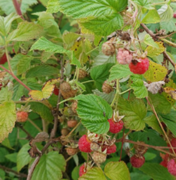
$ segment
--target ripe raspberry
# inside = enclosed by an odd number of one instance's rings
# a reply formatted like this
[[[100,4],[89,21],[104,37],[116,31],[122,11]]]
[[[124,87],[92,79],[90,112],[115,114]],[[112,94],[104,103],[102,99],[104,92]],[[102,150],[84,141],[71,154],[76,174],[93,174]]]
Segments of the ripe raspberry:
[[[176,18],[176,13],[174,13],[173,16],[173,18]]]
[[[0,59],[0,64],[5,64],[7,62],[7,58],[5,52],[4,54]]]
[[[106,161],[106,159],[107,155],[101,152],[95,151],[94,151],[92,155],[92,160],[93,158],[94,162],[100,164]]]
[[[121,48],[119,48],[117,55],[117,60],[119,63],[120,64],[125,64],[123,65],[127,64],[130,64],[131,62],[133,57],[132,52],[131,54],[128,50]]]
[[[28,113],[24,111],[18,111],[17,114],[17,122],[25,122],[28,118]]]
[[[78,79],[82,79],[86,77],[87,76],[87,72],[85,70],[81,69],[79,69],[79,74]]]
[[[175,176],[176,176],[176,163],[174,159],[172,159],[168,162],[167,167],[167,168],[170,173],[171,174]]]
[[[79,172],[79,176],[81,176],[87,172],[87,170],[85,166],[85,164],[84,164],[80,166]]]
[[[144,156],[138,157],[135,155],[133,155],[130,159],[131,165],[136,168],[140,168],[145,162],[145,160]]]
[[[59,89],[55,86],[53,93],[58,96],[59,92]]]
[[[108,94],[113,91],[113,87],[107,82],[109,81],[104,81],[102,88],[102,91]]]
[[[79,122],[73,119],[68,121],[67,122],[67,126],[71,128],[74,128],[78,123]]]
[[[167,168],[168,161],[169,155],[167,154],[161,154],[161,156],[163,160],[160,164],[161,165]]]
[[[102,46],[102,50],[103,54],[105,54],[107,56],[113,55],[115,53],[115,49],[114,45],[110,42],[106,41],[108,42],[105,42]]]
[[[134,73],[135,74],[143,74],[148,70],[149,66],[149,60],[146,58],[142,59],[141,57],[140,62],[136,61],[138,60],[132,60],[132,61],[129,65],[130,71]]]
[[[87,135],[83,135],[79,140],[78,144],[80,151],[90,153],[91,151],[91,150],[90,146],[91,142],[88,138]]]
[[[122,120],[121,120],[117,122],[114,121],[113,118],[109,119],[108,121],[110,125],[110,129],[109,130],[110,132],[115,134],[116,133],[120,132],[123,128],[123,124],[124,124]]]
[[[76,148],[68,147],[67,149],[66,147],[66,151],[68,155],[72,156],[76,154],[79,150],[80,149]]]
[[[107,154],[111,154],[116,152],[116,145],[114,144],[110,146],[105,145],[103,146],[102,150],[103,152],[106,148],[107,150]]]

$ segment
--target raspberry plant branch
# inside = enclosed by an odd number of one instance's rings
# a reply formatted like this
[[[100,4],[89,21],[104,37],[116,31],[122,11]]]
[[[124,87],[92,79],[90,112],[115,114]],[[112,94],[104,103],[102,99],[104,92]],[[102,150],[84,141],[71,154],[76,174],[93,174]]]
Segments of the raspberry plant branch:
[[[146,98],[146,99],[154,114],[163,132],[167,141],[169,144],[174,154],[175,155],[176,155],[172,145],[171,144],[171,143],[167,135],[167,134],[164,129],[157,114],[155,109],[153,105],[153,103],[152,105],[147,97]]]
[[[16,126],[20,128],[22,131],[26,133],[27,137],[27,139],[31,140],[32,139],[33,139],[32,135],[27,131],[25,130],[21,124],[17,123],[16,122]]]
[[[20,5],[17,0],[12,0],[16,11],[19,16],[23,19],[24,19],[24,18],[21,11]]]
[[[123,148],[125,136],[125,128],[123,128],[123,135],[122,140],[121,144],[122,142],[120,153],[120,157],[119,161],[121,161]]]

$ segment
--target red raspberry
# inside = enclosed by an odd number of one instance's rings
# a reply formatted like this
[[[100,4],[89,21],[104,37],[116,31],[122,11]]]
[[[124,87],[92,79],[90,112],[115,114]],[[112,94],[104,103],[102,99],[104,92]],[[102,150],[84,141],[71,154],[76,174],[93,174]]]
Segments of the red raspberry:
[[[176,13],[174,13],[173,16],[173,18],[176,18]]]
[[[53,93],[58,96],[59,92],[59,89],[55,86]]]
[[[176,163],[174,159],[172,159],[168,162],[167,167],[167,168],[170,173],[171,174],[175,176],[176,176]]]
[[[140,168],[145,162],[145,160],[144,156],[138,157],[135,155],[133,155],[130,159],[131,165],[136,168]]]
[[[173,138],[171,141],[171,143],[172,147],[176,148],[176,138]],[[171,152],[173,152],[171,148],[170,151]],[[174,150],[176,154],[176,149],[174,149]],[[169,147],[171,146],[169,145],[168,145]]]
[[[86,164],[84,164],[80,166],[79,172],[79,176],[81,176],[87,172],[85,165]]]
[[[110,132],[115,134],[116,133],[120,132],[123,128],[123,124],[124,124],[122,120],[121,120],[117,122],[113,121],[112,117],[111,119],[108,120],[108,121],[110,125],[110,129],[109,130]]]
[[[163,161],[159,164],[167,168],[168,161],[169,155],[167,154],[163,154],[162,157]]]
[[[17,122],[25,122],[28,118],[28,113],[24,111],[18,111],[17,114]]]
[[[106,148],[107,150],[107,154],[111,154],[116,152],[116,145],[114,144],[110,146],[105,145],[103,146],[102,150],[103,152]]]
[[[5,52],[4,54],[0,59],[0,64],[5,64],[7,62],[7,58]]]
[[[129,65],[130,71],[134,73],[135,74],[143,74],[148,70],[149,64],[149,60],[146,58],[142,59],[141,57],[140,62],[136,61],[137,60],[132,60],[132,61]]]
[[[78,144],[80,151],[89,153],[90,151],[91,153],[91,149],[90,146],[91,142],[86,135],[83,135],[79,140]]]
[[[131,54],[128,50],[121,48],[119,48],[117,55],[117,59],[120,65],[121,64],[125,64],[123,65],[127,64],[130,64],[132,60],[133,57],[132,52]]]

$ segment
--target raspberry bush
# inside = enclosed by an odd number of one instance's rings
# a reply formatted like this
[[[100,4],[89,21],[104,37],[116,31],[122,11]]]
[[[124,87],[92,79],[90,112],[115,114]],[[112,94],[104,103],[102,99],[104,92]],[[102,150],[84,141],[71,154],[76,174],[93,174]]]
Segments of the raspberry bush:
[[[176,33],[176,4],[174,0],[102,0],[38,0],[0,0],[0,145],[0,180],[86,180],[134,180],[138,179],[145,180],[176,180],[176,73]]]

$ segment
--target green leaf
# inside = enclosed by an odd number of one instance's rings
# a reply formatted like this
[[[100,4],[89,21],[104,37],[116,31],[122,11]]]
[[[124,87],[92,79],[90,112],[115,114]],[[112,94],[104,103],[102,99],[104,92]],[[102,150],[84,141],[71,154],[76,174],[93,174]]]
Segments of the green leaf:
[[[32,45],[31,50],[39,50],[47,52],[61,53],[65,53],[69,52],[62,47],[62,46],[55,44],[48,40],[44,37],[42,37],[39,39]]]
[[[173,176],[168,172],[167,168],[166,168],[159,164],[155,163],[146,163],[140,168],[138,169],[140,170],[144,173],[150,176],[152,179],[157,180],[174,180]]]
[[[18,25],[17,29],[11,32],[8,37],[8,41],[28,41],[32,39],[34,39],[38,37],[42,34],[43,28],[39,25],[32,22],[22,22]]]
[[[90,95],[80,95],[75,98],[78,102],[77,112],[79,117],[83,120],[81,121],[84,126],[91,131],[98,134],[106,133],[109,131],[109,127],[108,118],[109,120],[112,116],[112,109],[108,103],[105,100],[98,96],[92,94]]]
[[[112,180],[130,180],[130,174],[128,169],[125,163],[121,161],[122,162],[109,162],[105,167],[105,171],[104,169],[106,176]]]
[[[26,76],[27,78],[40,77],[44,77],[48,76],[55,75],[59,74],[59,69],[51,66],[43,65],[39,65],[41,66],[37,66],[33,68],[32,68],[28,71],[27,72]]]
[[[4,17],[0,16],[0,34],[4,36],[8,35],[9,31],[10,31],[12,22],[16,19],[20,17],[18,16],[14,13],[10,14],[8,16]],[[3,1],[0,1],[0,5],[2,2]],[[1,5],[0,6],[1,8]]]
[[[120,12],[126,8],[127,4],[127,0],[122,0],[124,1],[118,0],[103,0],[105,1],[99,0],[88,0],[90,1],[75,0],[69,1],[71,0],[57,0],[59,1],[59,5],[60,11],[64,12],[63,13],[73,17],[74,18],[78,18],[93,17],[104,17],[116,13]],[[53,1],[56,2],[55,0],[50,0],[51,3]]]
[[[161,29],[164,29],[166,32],[167,33],[171,32],[176,31],[176,24],[175,26],[176,22],[176,19],[174,18],[173,18],[168,21],[161,22],[160,25]]]
[[[158,49],[159,47],[157,43],[155,43],[151,36],[148,34],[146,34],[144,38],[144,43],[150,46]]]
[[[28,143],[24,145],[20,150],[17,155],[17,171],[19,172],[25,165],[29,164],[29,163],[32,159],[29,154],[28,151],[31,147]]]
[[[161,136],[160,134],[159,134],[155,131],[151,129],[147,130],[143,132],[135,132],[131,134],[130,135],[130,139],[137,142],[138,141],[140,141],[150,145],[161,146],[166,146],[166,142],[165,141]]]
[[[158,14],[160,15],[161,21],[161,22],[164,21],[169,21],[172,17],[173,19],[173,9],[167,4],[163,5],[159,10],[158,8]]]
[[[163,133],[159,124],[155,116],[156,115],[151,115],[147,117],[143,120],[147,123],[145,124],[147,124],[153,129],[157,131],[158,133],[163,134]]]
[[[13,153],[11,154],[7,154],[5,157],[9,160],[14,163],[17,163],[17,153]]]
[[[0,6],[2,9],[7,15],[13,12],[16,13],[16,11],[14,7],[13,2],[12,0],[1,0],[0,2]],[[20,8],[23,14],[28,10],[31,5],[37,4],[37,0],[29,0],[31,1],[27,0],[23,0],[21,5]]]
[[[100,90],[102,90],[102,85],[104,81],[108,79],[110,73],[109,72],[110,68],[114,65],[112,63],[108,63],[106,64],[102,64],[104,65],[97,66],[91,69],[90,74],[92,78],[96,83],[96,87]]]
[[[57,154],[59,153],[57,152],[52,151],[47,154],[44,154],[40,159],[40,160],[35,169],[32,178],[32,180],[42,179],[43,180],[52,180],[50,179],[56,180],[56,179],[60,180],[62,177],[62,171],[66,170],[65,169],[66,163],[64,158],[61,154]]]
[[[16,109],[15,104],[16,103],[8,101],[10,102],[5,102],[1,104],[0,105],[0,133],[1,131],[0,136],[0,142],[2,142],[8,135],[12,130],[15,125],[16,117]]]
[[[152,179],[148,176],[143,174],[144,173],[133,172],[131,173],[130,174],[131,180],[138,180],[136,179],[145,180],[150,180]]]
[[[156,112],[159,113],[165,114],[169,113],[171,109],[171,105],[169,101],[168,101],[166,97],[161,94],[153,94],[149,93],[150,100],[155,108]]]
[[[0,155],[1,153],[0,160],[1,164],[2,163],[6,161],[5,156],[9,154],[9,152],[5,149],[7,148],[2,148],[1,146],[0,151]]]
[[[115,58],[116,60],[115,56],[107,56],[105,55],[101,52],[98,54],[99,55],[94,58],[94,62],[92,66],[92,68],[96,66],[98,66],[109,63],[115,63]]]
[[[78,178],[80,179],[77,180],[96,180],[100,179],[103,180],[107,180],[105,176],[104,175],[103,171],[99,168],[97,167],[93,167],[95,168],[92,168],[85,173],[85,174]]]
[[[2,88],[0,94],[0,104],[6,101],[11,101],[12,97],[12,92],[8,90],[8,87],[4,87],[6,88]]]
[[[123,19],[121,15],[116,13],[113,13],[113,14],[105,16],[105,17],[88,18],[84,18],[79,21],[82,27],[83,26],[87,29],[91,31],[97,35],[107,36],[108,35],[117,30],[121,30],[124,24],[124,23]],[[83,31],[84,33],[84,30]]]
[[[41,116],[41,118],[45,120],[46,121],[52,122],[53,120],[53,116],[49,108],[43,104],[38,102],[31,102],[33,103],[29,103],[30,107],[30,110],[31,108],[33,112],[35,112]]]
[[[59,1],[57,0],[49,0],[47,7],[47,12],[53,13],[57,13],[59,10]]]
[[[132,1],[143,8],[150,9],[155,9],[152,7],[151,0],[134,0]]]
[[[176,121],[175,116],[176,118],[176,112],[173,110],[172,109],[170,113],[165,115],[163,114],[160,116],[162,117],[161,120],[162,121],[166,124],[167,128],[174,134],[175,137],[176,135]]]
[[[128,66],[129,65],[125,65],[117,64],[118,65],[114,65],[110,70],[110,75],[109,80],[111,81],[117,79],[125,78],[133,74],[130,70]]]
[[[160,22],[160,17],[157,11],[155,9],[153,10],[149,10],[149,11],[145,17],[143,18],[142,23],[148,24],[155,23],[153,24]]]
[[[134,95],[138,98],[144,98],[148,96],[148,92],[146,87],[144,86],[143,77],[140,75],[132,75],[131,78],[132,84],[130,86],[134,91]]]
[[[145,127],[145,123],[144,119],[146,115],[147,110],[143,101],[138,99],[134,99],[130,101],[124,99],[120,97],[118,103],[118,107],[120,114],[121,115],[125,115],[125,117],[123,118],[125,125],[125,127],[131,130],[139,131],[144,129]]]

